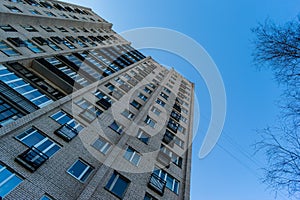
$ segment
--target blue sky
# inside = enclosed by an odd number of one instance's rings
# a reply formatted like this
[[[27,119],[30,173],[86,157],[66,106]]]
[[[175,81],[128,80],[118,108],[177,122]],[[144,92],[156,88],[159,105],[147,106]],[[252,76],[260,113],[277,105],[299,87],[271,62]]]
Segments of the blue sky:
[[[250,29],[269,17],[276,22],[281,23],[294,18],[298,15],[300,8],[299,0],[290,0],[286,1],[280,0],[245,0],[241,1],[235,0],[222,1],[212,0],[190,0],[185,2],[176,0],[156,0],[146,1],[136,0],[122,1],[112,0],[108,1],[100,0],[70,0],[69,2],[80,4],[88,7],[92,7],[95,12],[113,24],[114,31],[120,32],[136,28],[149,27],[159,27],[172,29],[180,32],[194,39],[206,49],[217,65],[224,81],[227,97],[227,112],[224,130],[218,144],[210,154],[205,159],[198,159],[198,153],[210,118],[209,95],[201,78],[188,63],[179,57],[166,52],[155,50],[144,50],[143,52],[165,65],[172,66],[196,84],[196,95],[200,98],[201,120],[200,128],[193,145],[191,200],[265,200],[274,199],[274,194],[270,193],[260,181],[261,169],[265,161],[262,155],[252,156],[253,150],[251,146],[257,139],[255,130],[276,123],[276,117],[279,113],[275,104],[280,95],[280,89],[273,79],[271,72],[266,70],[257,71],[251,62],[251,54],[252,48],[250,40],[254,38]],[[287,199],[279,194],[278,199]]]

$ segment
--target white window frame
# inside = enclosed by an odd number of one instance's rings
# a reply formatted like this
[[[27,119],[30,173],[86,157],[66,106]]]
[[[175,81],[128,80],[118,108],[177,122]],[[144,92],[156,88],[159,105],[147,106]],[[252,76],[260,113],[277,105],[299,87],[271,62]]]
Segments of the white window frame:
[[[87,180],[90,175],[92,171],[88,175],[86,179],[86,180],[82,181],[81,178],[87,173],[89,169],[92,169],[93,171],[93,167],[92,167],[84,161],[80,159],[78,159],[70,166],[72,167],[68,168],[67,173],[71,175],[73,177],[81,182],[85,182]],[[78,177],[77,177],[70,172],[70,171],[77,162],[81,162],[86,165],[86,167],[81,173]]]

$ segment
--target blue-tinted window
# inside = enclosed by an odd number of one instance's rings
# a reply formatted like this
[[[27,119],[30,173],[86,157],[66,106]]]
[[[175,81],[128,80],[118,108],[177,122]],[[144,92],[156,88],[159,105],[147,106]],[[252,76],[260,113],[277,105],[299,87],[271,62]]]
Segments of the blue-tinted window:
[[[44,52],[44,50],[40,48],[29,40],[26,40],[24,41],[28,49],[29,49],[33,52],[36,53],[40,53]]]
[[[86,180],[93,170],[93,168],[89,165],[81,160],[77,160],[68,170],[67,172],[74,177],[79,180],[83,182],[87,181]]]
[[[106,189],[110,191],[118,197],[121,198],[123,198],[125,194],[127,188],[128,188],[130,181],[124,177],[119,174],[115,172],[114,172],[110,179],[105,187]]]
[[[5,165],[0,164],[0,197],[4,197],[9,193],[22,182],[22,179],[15,174],[4,166]]]
[[[79,132],[84,128],[81,124],[76,121],[70,116],[63,111],[61,110],[51,116],[51,118],[59,123],[59,124],[63,125],[67,124],[78,131]]]
[[[29,147],[35,146],[33,147],[35,147],[39,150],[45,154],[49,157],[50,157],[57,152],[60,148],[60,146],[58,145],[50,139],[42,134],[41,132],[34,128],[32,128],[22,133],[15,137],[18,139],[18,140]]]
[[[40,107],[43,107],[47,105],[53,101],[45,95],[41,93],[38,89],[35,88],[30,84],[26,82],[21,78],[19,77],[2,65],[0,65],[0,80],[7,84],[10,87],[26,98],[34,104]]]
[[[22,117],[24,115],[15,109],[10,105],[4,101],[0,99],[0,127],[5,125],[18,119]]]
[[[4,42],[2,41],[0,41],[0,51],[7,55],[8,56],[17,56],[21,54],[19,53],[11,47]]]

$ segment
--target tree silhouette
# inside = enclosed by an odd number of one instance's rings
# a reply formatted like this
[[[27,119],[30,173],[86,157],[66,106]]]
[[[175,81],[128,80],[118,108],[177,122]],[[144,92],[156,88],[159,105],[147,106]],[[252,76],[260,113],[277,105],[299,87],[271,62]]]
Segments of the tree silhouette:
[[[284,89],[279,105],[281,111],[277,125],[260,130],[261,140],[255,144],[256,150],[264,152],[267,158],[268,164],[264,169],[265,173],[263,181],[276,191],[282,190],[286,190],[290,196],[300,199],[300,110],[300,25],[299,20],[295,20],[288,22],[283,25],[277,25],[270,20],[266,20],[264,24],[260,24],[252,30],[256,37],[254,44],[253,58],[256,65],[259,69],[264,68],[270,68],[274,74],[275,79]]]

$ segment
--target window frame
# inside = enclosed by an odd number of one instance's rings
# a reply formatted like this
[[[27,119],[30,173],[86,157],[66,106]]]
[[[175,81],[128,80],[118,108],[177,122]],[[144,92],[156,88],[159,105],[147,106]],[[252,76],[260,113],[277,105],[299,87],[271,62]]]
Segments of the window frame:
[[[123,158],[128,161],[135,166],[138,166],[141,160],[142,155],[133,148],[130,146],[128,146],[125,151],[123,155]],[[135,163],[134,161],[136,160],[137,162]]]
[[[79,158],[80,159],[78,159],[68,168],[67,173],[73,177],[74,178],[83,183],[86,182],[94,169],[93,167],[86,162]],[[82,171],[78,177],[77,177],[69,171],[78,163],[76,162],[80,162],[85,165],[86,165],[86,168]],[[87,177],[83,180],[80,180],[85,177],[86,176]],[[91,169],[91,171],[87,171],[90,169]],[[87,176],[86,175],[86,173],[88,173]]]
[[[128,189],[131,182],[129,179],[119,173],[115,171],[114,171],[104,188],[111,193],[117,197],[121,199],[123,199]],[[122,194],[120,195],[117,194],[113,191],[116,184],[119,178],[123,181],[127,183],[126,186],[126,188],[122,189]]]
[[[7,170],[9,173],[7,177],[8,178],[6,178],[1,182],[0,183],[0,188],[4,186],[15,177],[18,179],[14,181],[16,181],[19,183],[14,184],[14,186],[8,189],[10,190],[5,193],[1,194],[2,195],[1,197],[3,198],[9,194],[11,192],[19,185],[21,184],[24,179],[20,176],[17,174],[12,170],[5,165],[0,162],[0,174],[5,170]]]

